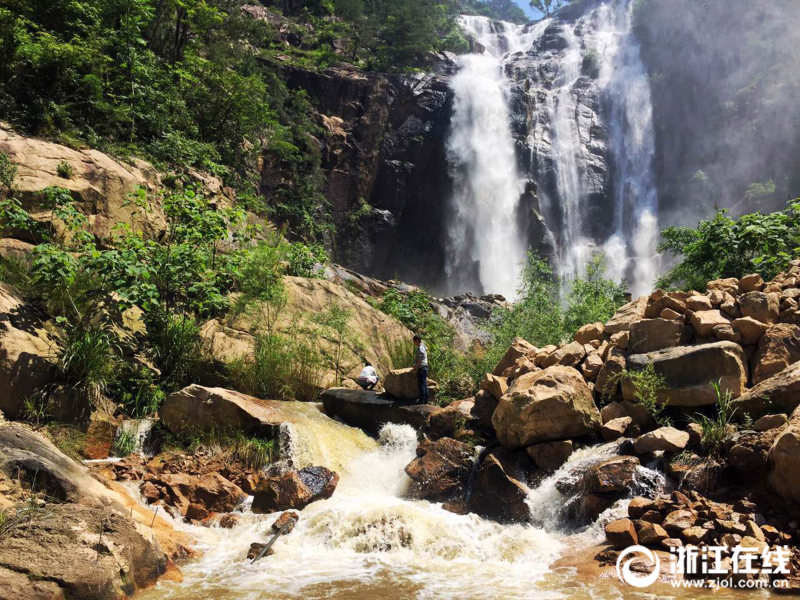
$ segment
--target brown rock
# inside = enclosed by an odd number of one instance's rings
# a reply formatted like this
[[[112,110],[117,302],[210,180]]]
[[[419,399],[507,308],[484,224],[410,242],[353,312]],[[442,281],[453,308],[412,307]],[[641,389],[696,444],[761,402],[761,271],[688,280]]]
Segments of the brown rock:
[[[266,543],[252,542],[248,551],[247,559],[252,560],[256,558],[266,546]],[[267,553],[267,556],[274,555],[275,551],[272,547]]]
[[[526,446],[534,443],[568,438],[598,430],[601,424],[599,411],[595,405],[591,392],[578,371],[569,367],[555,366],[533,373],[529,373],[515,380],[505,396],[500,400],[492,418],[498,439],[503,446],[510,448]]]
[[[709,539],[709,530],[703,528],[703,527],[694,526],[684,529],[681,533],[681,538],[688,544],[698,545],[705,542]]]
[[[314,501],[330,498],[335,489],[339,479],[338,475],[324,467],[306,467],[299,471],[289,470],[280,475],[263,478],[260,482],[253,499],[252,512],[259,514],[281,511],[291,508],[300,510]]]
[[[738,289],[740,293],[746,293],[756,291],[760,291],[764,286],[764,282],[762,278],[759,274],[749,274],[751,275],[746,275],[739,280]]]
[[[742,348],[736,344],[728,341],[667,349],[645,354],[631,355],[628,359],[628,370],[644,370],[652,360],[655,371],[665,378],[665,388],[658,392],[658,401],[674,406],[698,406],[717,403],[717,396],[710,383],[719,381],[723,393],[730,390],[732,397],[737,398],[744,392],[747,379],[747,373]],[[622,383],[623,393],[626,400],[632,401],[636,400],[636,390],[631,382],[626,378]]]
[[[702,311],[711,311],[713,307],[710,299],[707,296],[699,295],[688,297],[686,303],[686,307],[688,310],[697,312]]]
[[[724,279],[715,280],[708,282],[707,287],[709,291],[719,290],[734,295],[738,293],[738,279],[734,278],[728,278]]]
[[[698,337],[707,338],[712,337],[714,328],[719,325],[729,325],[731,320],[727,315],[718,310],[703,310],[689,313],[690,322]]]
[[[627,349],[629,344],[630,334],[628,330],[624,330],[614,334],[610,337],[610,341],[611,345],[615,346],[621,349]]]
[[[281,530],[284,526],[288,524],[288,526],[284,532],[284,534],[290,533],[294,528],[299,519],[299,513],[292,511],[285,511],[274,521],[271,527],[272,531],[276,532]]]
[[[670,427],[661,427],[661,428],[641,436],[634,441],[634,447],[636,452],[640,454],[644,454],[656,451],[662,451],[675,453],[679,452],[685,448],[689,441],[689,434]]]
[[[647,305],[648,299],[645,295],[626,304],[617,310],[616,314],[605,324],[604,331],[607,335],[612,335],[621,331],[628,331],[631,323],[643,319]]]
[[[678,548],[683,547],[683,543],[680,539],[672,538],[666,538],[660,542],[661,546],[668,550],[674,548]]]
[[[492,374],[498,376],[502,375],[503,371],[512,366],[514,366],[517,360],[522,357],[534,358],[539,350],[522,338],[516,337],[512,342],[509,348],[495,368]]]
[[[581,366],[581,371],[583,375],[587,380],[592,381],[596,380],[599,373],[603,365],[603,359],[596,353],[592,353],[587,355],[586,359]]]
[[[413,482],[412,491],[417,496],[435,502],[444,502],[464,495],[467,481],[473,466],[473,451],[470,446],[449,438],[443,438],[434,442],[424,441],[417,447],[417,458],[406,466],[405,471]]]
[[[508,390],[508,383],[506,378],[487,373],[484,377],[480,384],[481,389],[490,393],[493,397],[499,401]]]
[[[444,438],[454,438],[460,429],[471,424],[473,417],[473,413],[475,406],[475,401],[471,399],[454,401],[444,408],[431,413],[423,430],[425,434],[433,440]],[[487,391],[482,393],[489,395]]]
[[[394,369],[387,374],[383,383],[385,392],[389,395],[399,399],[407,399],[411,400],[419,398],[419,390],[416,371],[412,368],[406,368],[404,369]],[[434,398],[438,389],[438,384],[428,377],[428,385],[431,397]]]
[[[632,545],[638,544],[638,537],[632,521],[624,518],[613,521],[609,523],[605,526],[605,531],[606,539],[617,549],[624,549]]]
[[[703,432],[703,428],[697,423],[689,423],[686,428],[686,431],[689,435],[689,446],[696,447],[700,445],[702,441]]]
[[[787,414],[774,414],[772,415],[766,415],[760,418],[755,422],[754,429],[759,432],[763,432],[781,427],[787,423],[788,419]]]
[[[682,318],[682,314],[670,308],[665,308],[658,314],[659,318],[669,320],[678,320]]]
[[[666,531],[672,534],[678,534],[694,525],[696,521],[696,517],[688,510],[675,510],[666,515],[662,524],[662,525]]]
[[[800,361],[800,326],[785,323],[770,326],[759,341],[758,349],[751,359],[752,369],[752,379],[754,384],[758,384],[788,367],[796,362]]]
[[[625,416],[614,419],[606,423],[602,426],[600,431],[605,441],[613,441],[623,436],[626,430],[631,424],[633,420],[630,416]]]
[[[646,319],[631,323],[629,332],[630,336],[628,350],[632,354],[646,353],[680,345],[684,331],[684,326],[682,322],[657,318],[658,319]]]
[[[219,527],[226,529],[233,529],[238,525],[239,521],[238,517],[234,514],[229,513],[222,516],[219,522]]]
[[[765,323],[774,323],[778,318],[780,302],[780,295],[775,293],[766,293],[758,291],[741,294],[738,298],[740,309],[744,317],[751,317],[758,321]]]
[[[598,394],[605,396],[613,396],[616,392],[619,385],[619,379],[620,375],[626,368],[626,359],[624,353],[617,348],[612,348],[608,357],[598,373],[595,384],[595,389]]]
[[[601,494],[626,492],[632,488],[637,470],[641,463],[636,457],[628,456],[619,456],[607,459],[591,466],[584,476],[583,483],[584,487],[593,493]]]
[[[609,403],[600,410],[601,415],[601,419],[604,424],[615,419],[623,417],[630,416],[622,402],[613,401]]]
[[[712,330],[712,334],[717,340],[724,341],[730,341],[741,345],[741,334],[737,331],[734,330],[730,324],[721,324],[715,326]]]
[[[541,469],[547,471],[554,471],[561,467],[568,459],[573,451],[573,442],[570,440],[560,440],[562,441],[547,442],[531,445],[526,448],[526,452],[535,464]]]
[[[479,469],[474,481],[469,500],[469,506],[472,511],[481,516],[503,522],[524,522],[530,519],[530,508],[526,501],[529,491],[526,485],[510,476],[496,457],[490,454],[484,460]]]
[[[740,398],[734,400],[733,405],[741,414],[748,414],[753,417],[757,417],[780,410],[788,413],[793,411],[800,403],[800,361],[763,381],[744,393]]]
[[[734,320],[731,325],[734,330],[740,333],[741,337],[741,343],[744,345],[756,344],[768,327],[763,323],[751,317],[743,317]]]
[[[162,496],[160,489],[155,486],[151,481],[145,481],[140,487],[140,492],[149,504],[153,503],[160,499]]]
[[[575,367],[582,361],[586,353],[583,345],[577,342],[572,342],[550,354],[542,363],[542,368],[545,368],[558,365],[568,367]]]
[[[628,508],[628,516],[633,520],[639,519],[647,512],[653,509],[655,505],[653,500],[643,497],[633,497],[629,503]]]
[[[745,536],[749,536],[761,542],[766,542],[766,537],[764,533],[758,525],[753,521],[748,521],[745,525],[746,530],[745,532]]]
[[[788,425],[778,436],[770,449],[768,457],[771,470],[769,477],[769,484],[783,499],[793,502],[800,502],[800,479],[797,475],[800,471],[800,409],[795,409],[791,416]]]
[[[592,341],[601,339],[604,333],[604,324],[600,322],[588,324],[581,327],[574,335],[573,340],[581,344],[587,344]]]
[[[666,531],[657,523],[644,522],[641,527],[637,532],[639,543],[643,545],[656,545],[669,537]]]

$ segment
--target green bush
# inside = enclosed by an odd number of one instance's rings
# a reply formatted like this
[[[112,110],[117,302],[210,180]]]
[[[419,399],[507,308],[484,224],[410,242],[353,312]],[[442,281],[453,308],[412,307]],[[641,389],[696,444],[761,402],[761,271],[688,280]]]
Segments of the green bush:
[[[671,426],[671,420],[664,413],[666,405],[658,400],[658,393],[666,388],[666,382],[663,376],[657,373],[651,361],[643,370],[625,370],[616,376],[617,381],[628,380],[633,386],[636,400],[655,420],[661,426]]]
[[[670,227],[662,231],[663,241],[657,250],[668,251],[682,258],[680,262],[659,279],[657,285],[661,287],[704,290],[708,281],[721,278],[738,277],[757,272],[768,281],[786,267],[789,261],[800,255],[800,201],[794,201],[784,210],[764,215],[758,212],[744,215],[737,219],[727,218],[725,210],[718,210],[713,219],[701,221],[696,228]]]
[[[198,323],[188,314],[180,314],[158,313],[149,319],[148,328],[150,344],[149,355],[160,371],[160,385],[167,393],[176,390],[190,383],[195,379],[202,364],[200,352],[201,342]],[[144,403],[143,407],[151,407],[161,399],[159,393],[148,388],[143,391],[144,397],[139,400]]]
[[[100,400],[116,377],[119,363],[119,351],[111,335],[98,326],[77,324],[66,327],[66,335],[58,355],[57,368],[60,379],[68,386],[74,401],[81,404],[86,401],[90,407],[99,406]]]
[[[723,393],[720,386],[720,382],[711,382],[717,397],[717,404],[713,408],[714,412],[712,416],[697,413],[690,420],[699,425],[702,429],[701,445],[705,454],[715,456],[719,454],[722,443],[729,433],[729,427],[732,423],[738,410],[733,405],[731,393],[728,389]]]
[[[67,179],[71,179],[74,174],[74,169],[70,163],[66,161],[60,161],[57,166],[57,175],[62,178]]]

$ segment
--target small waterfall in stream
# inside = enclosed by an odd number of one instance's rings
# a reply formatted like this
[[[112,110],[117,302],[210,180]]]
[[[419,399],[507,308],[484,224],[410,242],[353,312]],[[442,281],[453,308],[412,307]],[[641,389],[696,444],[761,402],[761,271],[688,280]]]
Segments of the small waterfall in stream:
[[[650,84],[632,29],[632,0],[601,1],[574,22],[547,19],[530,26],[491,21],[484,17],[462,17],[462,28],[484,51],[459,57],[460,70],[452,79],[454,106],[447,151],[455,191],[451,202],[447,264],[448,288],[501,293],[513,299],[526,251],[531,246],[551,253],[556,269],[566,283],[582,273],[596,251],[605,254],[610,278],[627,281],[629,290],[636,295],[649,292],[660,266],[655,252],[659,231],[657,220],[658,201],[652,168],[654,149]],[[532,211],[544,224],[531,230],[526,221]],[[525,189],[537,189],[533,202]]]
[[[391,598],[482,599],[493,596],[514,599],[563,597],[564,577],[554,575],[550,566],[561,556],[599,542],[599,524],[576,536],[568,535],[557,513],[567,500],[553,488],[555,481],[576,469],[612,455],[613,444],[577,451],[567,465],[531,492],[532,524],[500,525],[472,514],[458,515],[444,510],[441,505],[407,497],[410,481],[403,469],[416,456],[417,432],[408,425],[386,424],[375,441],[359,430],[327,418],[316,404],[287,403],[286,416],[291,418],[295,465],[316,464],[338,469],[341,479],[332,498],[311,504],[301,511],[295,531],[277,541],[274,554],[253,565],[245,557],[251,542],[266,540],[276,515],[256,515],[249,511],[250,501],[244,502],[236,528],[204,527],[173,521],[176,528],[190,533],[201,556],[182,566],[183,582],[162,582],[140,596],[146,600],[302,598]],[[569,581],[577,598],[589,597],[580,580]],[[607,598],[619,597],[612,587]],[[624,509],[624,500],[615,510]]]

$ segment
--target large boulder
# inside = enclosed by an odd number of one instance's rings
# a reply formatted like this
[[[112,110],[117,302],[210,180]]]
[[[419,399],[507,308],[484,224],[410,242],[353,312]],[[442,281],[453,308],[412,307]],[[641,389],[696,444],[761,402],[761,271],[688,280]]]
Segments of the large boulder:
[[[501,376],[497,376],[487,373],[484,377],[480,384],[480,388],[493,396],[497,401],[508,391],[508,382],[506,378]]]
[[[267,438],[277,438],[281,427],[286,420],[286,403],[272,400],[261,400],[235,391],[222,388],[210,388],[193,384],[168,396],[160,411],[161,420],[170,432],[177,433],[187,429],[197,429],[206,431],[232,429]]]
[[[412,368],[406,368],[393,370],[388,373],[383,383],[386,394],[398,399],[411,400],[419,399],[419,390],[416,371]],[[434,397],[438,389],[438,385],[432,379],[428,378],[428,386],[431,397]]]
[[[689,312],[690,322],[695,331],[697,336],[703,338],[709,338],[714,336],[714,328],[720,325],[729,325],[731,321],[730,317],[726,314],[718,310],[701,310],[703,311]]]
[[[510,448],[521,447],[539,442],[569,438],[594,432],[601,427],[600,414],[594,402],[591,391],[578,371],[570,367],[554,366],[540,371],[524,375],[514,381],[507,394],[500,400],[492,418],[498,439],[503,446]]]
[[[619,386],[620,376],[626,368],[627,362],[625,353],[617,347],[612,347],[606,360],[598,372],[595,383],[595,389],[598,394],[610,397],[615,394]]]
[[[24,526],[11,529],[4,535],[0,547],[0,596],[12,598],[84,598],[88,600],[126,597],[153,584],[158,578],[174,567],[162,551],[171,541],[176,545],[187,541],[185,536],[123,494],[106,487],[91,475],[85,467],[71,460],[46,439],[22,427],[0,424],[0,489],[8,490],[13,486],[38,493],[34,511],[29,509],[35,502],[25,501]],[[15,586],[32,595],[3,594]],[[50,595],[34,595],[33,590],[43,588]],[[6,515],[13,519],[13,511],[6,510]],[[6,576],[9,571],[16,574],[10,579]]]
[[[519,358],[528,357],[533,358],[539,350],[522,338],[518,337],[512,341],[510,346],[491,374],[501,376],[505,370],[514,365]]]
[[[779,411],[790,413],[800,404],[800,362],[798,362],[749,389],[737,399],[733,401],[733,405],[737,410],[739,414],[748,414],[755,418],[762,415]]]
[[[119,223],[130,224],[134,231],[140,231],[154,238],[165,229],[166,221],[162,207],[157,200],[146,207],[130,201],[130,195],[141,187],[155,193],[159,186],[158,175],[153,166],[135,159],[131,165],[125,165],[96,150],[74,150],[58,144],[19,135],[0,125],[0,150],[7,153],[18,169],[15,181],[16,194],[36,220],[50,223],[51,211],[44,205],[42,192],[49,187],[65,188],[70,191],[77,209],[87,216],[89,232],[100,239],[113,236],[113,228]],[[73,176],[67,179],[58,175],[58,165],[64,161],[73,168]]]
[[[362,298],[345,287],[323,279],[285,276],[283,280],[286,292],[287,303],[274,327],[275,331],[311,344],[334,366],[338,357],[340,369],[339,376],[355,378],[363,367],[364,359],[369,360],[380,374],[388,373],[394,366],[392,356],[396,349],[405,345],[410,347],[413,334],[396,319],[375,308]],[[319,329],[311,320],[312,316],[328,310],[333,304],[351,314],[347,324],[349,334],[345,338],[340,353],[338,345],[330,336],[307,333]],[[236,316],[226,327],[248,333],[256,326],[259,313],[257,305],[254,310]],[[223,353],[229,349],[236,352],[242,340],[235,338],[229,343],[218,340],[218,346]],[[333,385],[338,376],[331,367],[323,377],[323,386]],[[221,330],[226,336],[232,337],[228,330]]]
[[[454,401],[444,408],[431,413],[425,426],[423,429],[423,433],[433,440],[444,438],[455,438],[458,431],[470,424],[473,419],[473,410],[476,402],[472,399]]]
[[[56,375],[55,364],[58,348],[58,341],[46,331],[40,314],[35,308],[24,301],[17,291],[7,285],[0,283],[0,410],[9,418],[15,419],[21,417],[24,405],[24,400],[44,391],[47,386],[54,381]]]
[[[573,336],[573,340],[581,344],[588,344],[593,341],[602,339],[604,332],[604,324],[601,322],[597,322],[582,326]]]
[[[417,429],[421,429],[428,421],[431,416],[443,409],[432,405],[416,405],[412,403],[395,400],[387,396],[383,396],[373,391],[332,388],[323,392],[321,396],[326,414],[333,418],[337,418],[349,425],[360,428],[371,435],[377,435],[384,424],[389,423],[407,424]]]
[[[530,508],[526,500],[530,491],[526,485],[509,474],[498,459],[490,453],[483,461],[475,477],[468,502],[470,510],[481,516],[501,522],[524,522],[530,519]]]
[[[800,361],[800,326],[786,323],[770,326],[759,340],[758,348],[751,360],[753,384],[757,384],[771,377],[796,362]]]
[[[723,393],[729,390],[733,398],[739,397],[745,390],[747,379],[747,370],[744,355],[740,345],[728,341],[692,346],[685,346],[667,349],[645,354],[632,355],[627,358],[628,369],[633,371],[644,370],[651,361],[656,372],[665,378],[665,386],[658,394],[659,401],[674,406],[699,406],[717,403],[717,397],[711,383],[719,381]],[[622,382],[623,394],[626,400],[632,401],[636,399],[635,386],[626,378]]]
[[[788,426],[778,435],[769,451],[768,459],[770,467],[769,484],[784,500],[800,504],[800,478],[798,474],[800,470],[800,409],[795,409],[791,416]]]
[[[576,341],[573,341],[549,355],[547,358],[542,361],[542,367],[545,368],[556,365],[568,367],[575,367],[582,361],[586,354],[586,351],[583,345]]]
[[[165,473],[143,484],[153,486],[161,492],[161,496],[167,499],[169,504],[177,509],[182,516],[199,520],[214,512],[220,512],[225,513],[233,511],[236,506],[245,499],[246,495],[239,487],[218,473],[208,473],[201,476],[196,476],[185,473]]]
[[[288,470],[281,474],[263,478],[259,482],[254,495],[252,506],[252,511],[257,514],[270,513],[292,509],[303,509],[309,504],[316,501],[330,498],[334,492],[339,480],[339,475],[322,466],[305,467],[301,471]]]
[[[681,321],[657,318],[640,320],[631,324],[629,340],[627,349],[632,354],[640,354],[677,346],[681,344],[685,328]]]
[[[756,344],[767,329],[767,325],[751,317],[742,317],[736,319],[731,323],[733,330],[740,333],[742,345],[747,345]]]
[[[639,454],[646,454],[657,451],[662,451],[676,453],[684,449],[687,445],[690,438],[690,434],[686,432],[678,430],[672,427],[662,427],[651,432],[645,434],[641,436],[634,441],[634,449]]]
[[[435,502],[444,502],[465,495],[467,482],[473,466],[474,450],[468,445],[450,438],[443,438],[433,442],[425,440],[417,447],[417,457],[405,467],[405,472],[413,481],[412,490],[416,496]]]
[[[648,297],[642,296],[620,307],[612,318],[605,324],[604,331],[606,334],[611,335],[623,331],[629,331],[631,323],[638,321],[644,318],[648,302]]]
[[[743,316],[752,318],[763,323],[772,323],[776,321],[778,317],[780,306],[780,294],[774,293],[767,293],[759,291],[752,291],[740,295],[738,298],[739,305]]]

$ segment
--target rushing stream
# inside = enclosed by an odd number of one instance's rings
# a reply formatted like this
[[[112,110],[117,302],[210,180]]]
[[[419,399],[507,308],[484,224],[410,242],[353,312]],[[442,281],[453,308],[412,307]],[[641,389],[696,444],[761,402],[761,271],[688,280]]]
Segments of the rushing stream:
[[[575,533],[564,530],[558,513],[568,501],[555,490],[554,482],[576,468],[610,456],[614,446],[601,446],[576,452],[571,461],[530,494],[533,525],[501,525],[473,515],[457,515],[444,510],[441,505],[407,498],[409,482],[403,468],[415,457],[416,433],[409,425],[385,425],[377,441],[322,414],[317,404],[298,404],[293,426],[294,446],[300,450],[293,458],[297,467],[318,464],[337,469],[342,479],[331,499],[313,503],[301,511],[297,528],[274,545],[275,554],[253,565],[245,558],[251,542],[267,540],[275,515],[257,515],[250,512],[246,501],[235,529],[193,526],[175,520],[174,527],[193,534],[200,557],[183,565],[183,582],[162,582],[141,596],[146,599],[369,598],[621,598],[618,581],[582,582],[573,565],[558,567],[557,560],[583,552],[602,540],[602,523],[625,510],[625,501],[606,512],[591,528]]]

